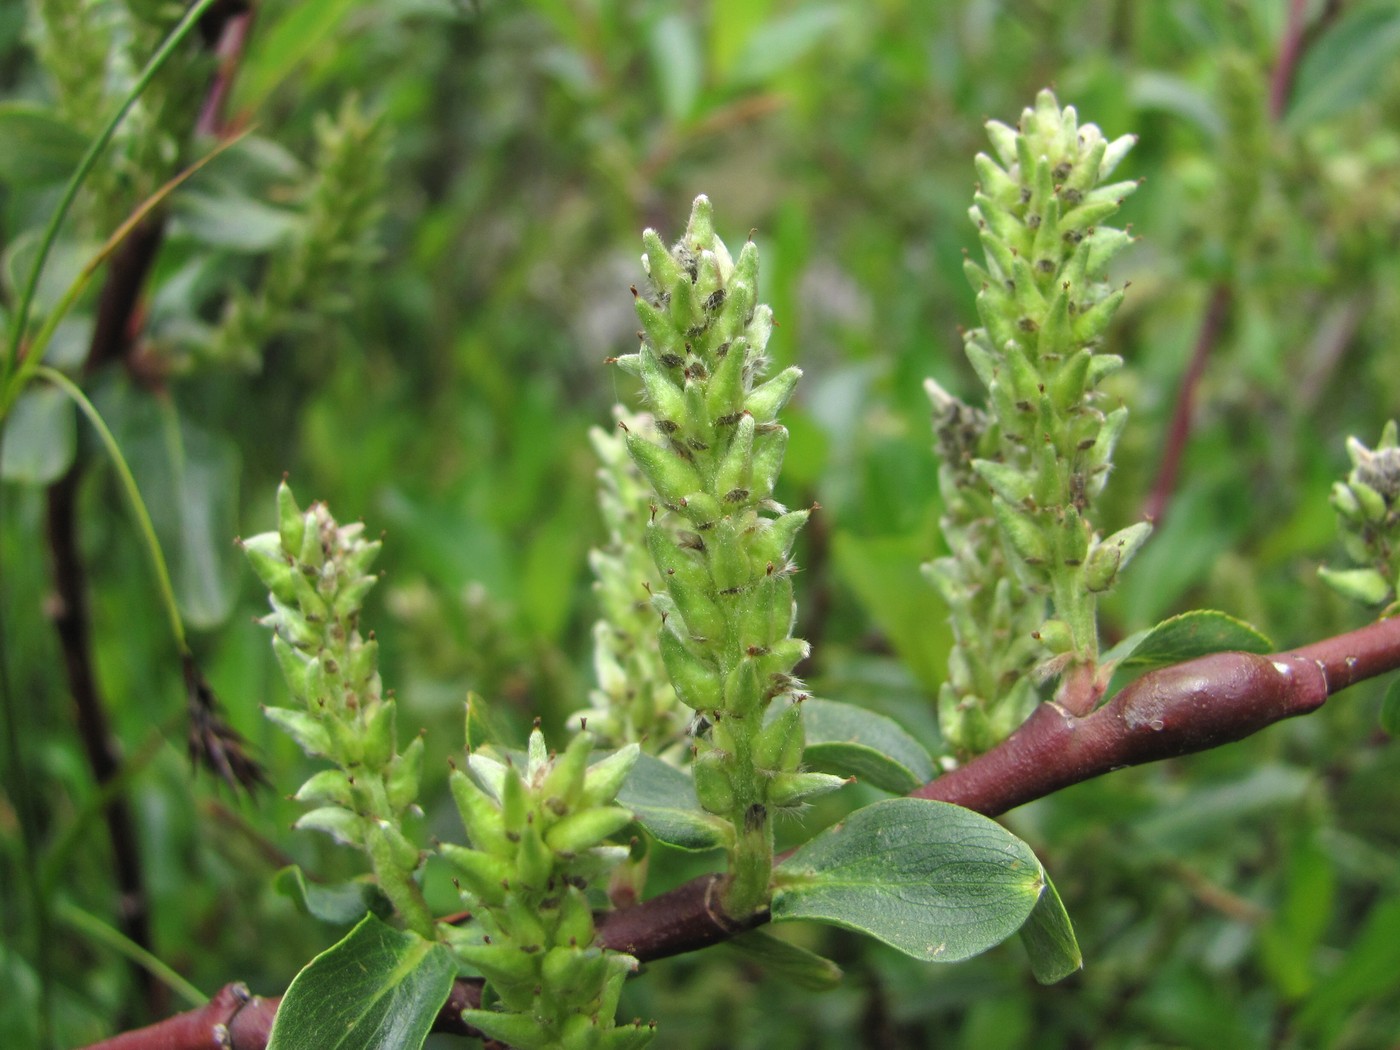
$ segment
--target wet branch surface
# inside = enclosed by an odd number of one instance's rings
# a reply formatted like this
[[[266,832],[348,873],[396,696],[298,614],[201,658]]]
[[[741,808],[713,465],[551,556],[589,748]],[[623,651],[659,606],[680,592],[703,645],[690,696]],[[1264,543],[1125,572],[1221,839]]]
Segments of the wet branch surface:
[[[1400,616],[1300,648],[1267,656],[1236,652],[1218,653],[1147,673],[1091,713],[1076,717],[1055,703],[1045,703],[1002,744],[913,792],[913,796],[961,805],[991,817],[1061,789],[1125,767],[1169,759],[1239,741],[1279,721],[1317,711],[1330,696],[1354,684],[1400,668]],[[607,948],[631,953],[643,962],[669,957],[718,943],[768,920],[766,912],[735,920],[717,910],[715,891],[722,876],[710,873],[633,907],[600,916],[599,940]],[[94,1045],[87,1050],[264,1050],[277,999],[239,1003],[221,1043],[213,1038],[214,1003],[147,1028]],[[480,983],[459,978],[433,1029],[470,1035],[457,1013],[463,1006],[480,1002]],[[237,1024],[247,1012],[246,1029]]]

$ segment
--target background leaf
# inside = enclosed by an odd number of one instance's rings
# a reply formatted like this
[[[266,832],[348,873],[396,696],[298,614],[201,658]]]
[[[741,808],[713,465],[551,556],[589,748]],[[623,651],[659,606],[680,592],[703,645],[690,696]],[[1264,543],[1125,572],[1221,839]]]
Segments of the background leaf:
[[[1393,0],[1373,0],[1350,8],[1309,48],[1299,65],[1291,103],[1286,119],[1293,127],[1301,127],[1331,118],[1360,103],[1370,95],[1378,78],[1391,68],[1400,50],[1400,4]]]
[[[866,933],[914,957],[927,961],[954,962],[979,954],[1009,937],[1029,918],[1045,883],[1044,873],[1030,848],[995,822],[958,806],[908,798],[887,800],[864,807],[798,849],[778,869],[772,907],[773,921],[811,919]]]
[[[699,807],[691,779],[686,773],[650,755],[640,754],[618,796],[618,803],[633,811],[640,823],[660,841],[688,850],[707,850],[725,845],[727,825]]]
[[[815,698],[803,701],[803,720],[807,744],[803,762],[822,771],[857,777],[859,781],[894,794],[906,794],[934,777],[934,765],[926,749],[897,723],[886,716],[849,704]],[[769,713],[775,718],[778,710],[775,704]]]
[[[62,475],[72,463],[76,448],[76,420],[74,406],[69,398],[57,389],[47,386],[34,386],[20,395],[6,424],[3,457],[0,461],[0,475],[4,480],[32,485],[47,485]]]
[[[294,902],[302,912],[324,922],[341,925],[356,923],[370,913],[386,919],[392,914],[392,907],[375,882],[361,879],[331,884],[314,883],[308,880],[299,866],[291,865],[277,872],[272,884],[276,891]]]
[[[345,938],[313,959],[295,978],[280,1005],[268,1045],[269,1050],[414,1050],[421,1046],[457,975],[455,960],[444,946],[390,927],[373,916],[366,916]]]
[[[1082,969],[1083,959],[1070,918],[1052,881],[1046,876],[1045,887],[1028,920],[1017,933],[1028,954],[1035,979],[1042,984],[1053,984]]]
[[[842,981],[842,970],[836,963],[800,946],[760,929],[755,929],[744,933],[725,942],[727,947],[764,968],[769,973],[798,987],[813,991],[827,991],[837,986]]]
[[[8,102],[0,104],[0,183],[15,187],[36,187],[62,182],[72,175],[82,157],[87,145],[87,138],[47,110],[29,103]]]

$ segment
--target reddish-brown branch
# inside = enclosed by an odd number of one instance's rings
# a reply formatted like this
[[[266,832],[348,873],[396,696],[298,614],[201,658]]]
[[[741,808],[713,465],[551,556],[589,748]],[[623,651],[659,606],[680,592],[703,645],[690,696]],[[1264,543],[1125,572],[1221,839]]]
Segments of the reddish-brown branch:
[[[1078,718],[1054,703],[1042,704],[1027,722],[1001,745],[912,793],[916,796],[958,804],[990,816],[1120,768],[1181,756],[1243,739],[1278,721],[1315,711],[1331,695],[1358,682],[1400,668],[1400,616],[1290,651],[1271,655],[1219,653],[1147,673],[1094,712]],[[716,944],[768,920],[762,912],[736,923],[716,908],[713,893],[720,876],[710,873],[636,906],[606,914],[599,923],[599,940],[607,947],[629,953],[646,962]],[[148,1029],[145,1041],[108,1041],[87,1050],[200,1050],[211,1045],[186,1014]],[[465,1031],[458,1014],[463,1005],[479,1003],[480,985],[459,979],[435,1026],[435,1031]],[[265,1041],[233,1042],[237,1050],[264,1050]]]
[[[1271,119],[1276,122],[1282,117],[1290,95],[1295,71],[1301,48],[1307,4],[1307,0],[1290,0],[1288,18],[1270,85],[1269,110]]]
[[[996,748],[912,793],[916,796],[958,804],[990,816],[1121,767],[1166,759],[1240,740],[1274,722],[1315,710],[1329,695],[1366,678],[1400,668],[1400,617],[1289,652],[1268,657],[1238,653],[1215,654],[1146,674],[1098,710],[1080,718],[1053,704],[1042,704],[1022,727]],[[629,951],[643,959],[661,958],[722,941],[733,935],[732,925],[705,905],[707,884],[715,876],[707,876],[632,908],[607,914],[600,924],[600,937],[606,946]]]
[[[255,998],[242,983],[225,986],[205,1005],[148,1027],[124,1033],[90,1046],[85,1050],[249,1050],[265,1048],[279,999]]]
[[[84,565],[77,539],[77,494],[82,471],[80,458],[46,491],[46,526],[54,586],[50,617],[58,638],[79,735],[90,770],[99,788],[116,778],[121,768],[121,749],[112,731],[90,658],[91,645]],[[115,795],[103,810],[112,853],[113,875],[119,894],[119,926],[126,937],[144,948],[151,949],[149,906],[144,884],[136,826],[130,806],[122,795]],[[168,1007],[167,989],[139,967],[134,971],[143,984],[148,1016],[157,1016]]]
[[[1229,285],[1221,281],[1212,290],[1197,336],[1190,361],[1182,378],[1157,478],[1143,508],[1143,516],[1151,521],[1160,522],[1174,491],[1182,457],[1191,432],[1196,392],[1210,357],[1219,341],[1227,317],[1231,294]]]

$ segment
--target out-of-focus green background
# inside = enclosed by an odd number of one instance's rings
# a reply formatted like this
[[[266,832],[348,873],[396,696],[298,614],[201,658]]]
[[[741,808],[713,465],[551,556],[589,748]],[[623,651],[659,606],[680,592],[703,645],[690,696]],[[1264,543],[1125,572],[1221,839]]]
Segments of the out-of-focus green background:
[[[641,228],[678,236],[694,194],[708,193],[731,245],[754,233],[777,322],[772,357],[807,371],[791,410],[785,500],[823,506],[800,545],[799,632],[816,646],[808,678],[817,693],[889,713],[936,750],[932,702],[947,659],[945,615],[918,565],[942,552],[924,376],[971,396],[958,328],[977,323],[961,255],[977,243],[967,215],[985,118],[1012,121],[1046,84],[1107,133],[1141,135],[1121,174],[1146,180],[1123,213],[1141,239],[1112,276],[1132,285],[1108,347],[1130,363],[1108,394],[1132,407],[1101,525],[1110,530],[1135,520],[1156,477],[1179,388],[1210,296],[1225,288],[1230,306],[1197,393],[1194,432],[1160,530],[1105,608],[1108,641],[1195,606],[1247,618],[1283,646],[1314,640],[1366,621],[1316,581],[1318,563],[1342,563],[1326,493],[1346,471],[1345,436],[1374,442],[1400,395],[1400,4],[1307,2],[1299,55],[1277,116],[1269,107],[1290,5],[1280,0],[994,2],[555,0],[270,0],[260,4],[229,111],[258,124],[253,137],[183,191],[152,281],[142,350],[174,368],[161,397],[113,370],[87,381],[136,468],[171,556],[199,657],[229,717],[269,766],[276,786],[248,801],[193,773],[182,751],[180,671],[135,533],[110,474],[95,456],[82,490],[98,671],[124,751],[140,760],[128,783],[154,915],[154,951],[208,993],[234,978],[274,994],[340,931],[299,914],[271,880],[290,861],[328,880],[357,870],[344,851],[288,828],[299,807],[282,799],[308,764],[258,713],[284,696],[257,616],[263,600],[231,541],[271,526],[277,478],[386,534],[382,581],[367,609],[405,723],[427,725],[430,773],[424,834],[459,835],[440,791],[468,690],[484,695],[518,734],[536,714],[556,734],[591,686],[589,547],[602,541],[587,432],[637,392],[604,358],[631,348]],[[954,968],[921,964],[837,930],[784,931],[841,961],[847,981],[822,995],[788,987],[724,950],[657,963],[627,991],[622,1013],[658,1019],[658,1046],[681,1048],[1394,1048],[1400,1013],[1400,750],[1377,728],[1384,683],[1356,687],[1316,714],[1219,751],[1078,786],[1007,817],[1052,871],[1078,928],[1087,968],[1058,987],[1038,988],[1014,943]],[[284,192],[314,155],[314,120],[353,98],[384,121],[381,257],[351,282],[338,315],[308,314],[251,348],[254,367],[204,352],[231,286],[257,280],[295,203]],[[111,863],[48,623],[42,485],[12,483],[4,502],[5,636],[28,771],[41,796],[52,901],[115,921]],[[128,966],[109,948],[62,922],[53,930],[60,1044],[78,1045],[143,1017]],[[17,877],[23,853],[7,782],[0,803],[5,943],[0,949],[0,1044],[29,1046],[36,993],[32,920]],[[13,139],[0,186],[6,310],[56,187],[20,178]],[[0,91],[48,113],[58,90],[34,56],[28,5],[0,9]],[[110,230],[93,208],[59,247],[60,273]],[[657,889],[701,870],[697,859],[660,856],[652,864]],[[74,5],[120,36],[123,3]],[[91,304],[54,352],[82,348]],[[453,909],[451,887],[432,877],[436,906]],[[172,473],[172,433],[187,467]]]

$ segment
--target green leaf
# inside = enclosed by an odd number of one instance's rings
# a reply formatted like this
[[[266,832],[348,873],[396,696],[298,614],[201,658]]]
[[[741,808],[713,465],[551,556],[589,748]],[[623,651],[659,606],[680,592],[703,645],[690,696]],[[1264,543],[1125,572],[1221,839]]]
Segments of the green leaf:
[[[445,946],[390,927],[373,916],[366,916],[345,938],[315,958],[296,976],[279,1006],[268,1044],[269,1050],[411,1050],[421,1046],[451,988],[456,972],[456,962]]]
[[[225,435],[204,429],[195,422],[192,413],[181,415],[173,403],[122,390],[107,389],[102,404],[148,506],[156,536],[169,561],[172,581],[180,609],[188,625],[205,630],[222,624],[232,612],[241,573],[239,554],[228,539],[238,531],[238,496],[241,465],[237,446]]]
[[[759,929],[746,932],[726,942],[726,946],[756,963],[769,973],[795,986],[812,991],[826,991],[839,984],[843,976],[841,968],[834,962],[807,949]]]
[[[1048,985],[1058,982],[1082,968],[1083,958],[1070,919],[1054,885],[1046,875],[1045,888],[1026,923],[1019,931],[1019,936],[1028,954],[1034,976],[1039,983]]]
[[[1140,111],[1157,110],[1168,113],[1197,128],[1209,142],[1218,141],[1225,132],[1224,123],[1211,96],[1182,77],[1154,70],[1141,70],[1133,75],[1128,86],[1128,94],[1135,108]]]
[[[798,8],[763,25],[749,37],[732,69],[732,79],[739,84],[759,84],[782,72],[800,60],[841,24],[841,9],[832,5]]]
[[[921,960],[954,963],[978,954],[1011,936],[1030,917],[1047,879],[1031,848],[992,820],[952,804],[901,797],[866,806],[802,846],[777,869],[771,910],[774,921],[811,919],[865,933]]]
[[[1144,672],[1155,668],[1172,665],[1210,653],[1228,651],[1267,653],[1275,649],[1272,641],[1252,626],[1225,613],[1212,610],[1195,610],[1165,620],[1144,632],[1134,635],[1104,655],[1104,662],[1118,661],[1106,695],[1111,697]]]
[[[1363,1005],[1394,1001],[1393,997],[1400,992],[1400,898],[1392,896],[1377,903],[1371,910],[1360,932],[1350,942],[1348,949],[1326,979],[1320,982],[1306,999],[1296,1016],[1298,1032],[1323,1036],[1310,1041],[1310,1045],[1323,1046],[1334,1045],[1344,1026]]]
[[[846,776],[855,775],[859,781],[895,794],[906,794],[932,779],[934,771],[932,760],[921,744],[891,718],[850,704],[813,698],[803,702],[803,722],[807,743],[803,762],[818,769]],[[774,704],[769,713],[775,717],[779,707]]]
[[[28,103],[0,103],[0,183],[15,187],[29,187],[50,185],[67,180],[79,165],[87,146],[86,137],[45,109]]]
[[[1376,0],[1351,8],[1313,44],[1307,48],[1299,67],[1286,122],[1290,127],[1299,128],[1333,117],[1375,95],[1376,84],[1391,66],[1400,50],[1400,5],[1393,0]]]
[[[318,53],[326,57],[335,50],[324,46],[326,38],[336,31],[349,13],[357,7],[357,0],[302,0],[283,9],[282,17],[270,25],[259,25],[255,47],[251,48],[241,70],[233,106],[234,111],[258,111],[271,92],[302,63]]]
[[[659,841],[687,850],[704,850],[725,846],[729,826],[700,808],[691,779],[686,773],[650,755],[641,754],[637,760],[617,797],[618,804],[632,810],[641,824]]]
[[[76,447],[76,424],[73,403],[63,392],[53,387],[36,385],[22,394],[13,406],[6,430],[0,476],[6,481],[32,485],[48,485],[62,475],[72,462]]]
[[[273,887],[280,894],[292,900],[303,913],[322,921],[339,925],[345,925],[357,922],[368,913],[384,918],[392,914],[392,906],[374,881],[355,880],[325,885],[309,882],[300,867],[293,865],[282,869],[274,876]]]
[[[271,206],[236,192],[211,193],[199,190],[187,190],[176,197],[175,213],[179,221],[177,230],[172,231],[172,238],[185,237],[205,245],[243,253],[259,253],[272,250],[292,235],[300,219],[296,213]]]
[[[703,69],[700,48],[692,21],[680,13],[671,13],[659,19],[650,32],[651,57],[659,84],[663,107],[667,116],[673,121],[679,122],[691,117],[702,85]]]
[[[946,676],[951,636],[946,606],[921,574],[921,566],[928,556],[928,540],[922,535],[863,537],[839,530],[832,537],[832,557],[842,580],[853,590],[860,603],[900,657],[927,690],[935,691]]]
[[[1380,725],[1383,731],[1393,737],[1400,738],[1400,677],[1392,681],[1386,691],[1380,710]]]

